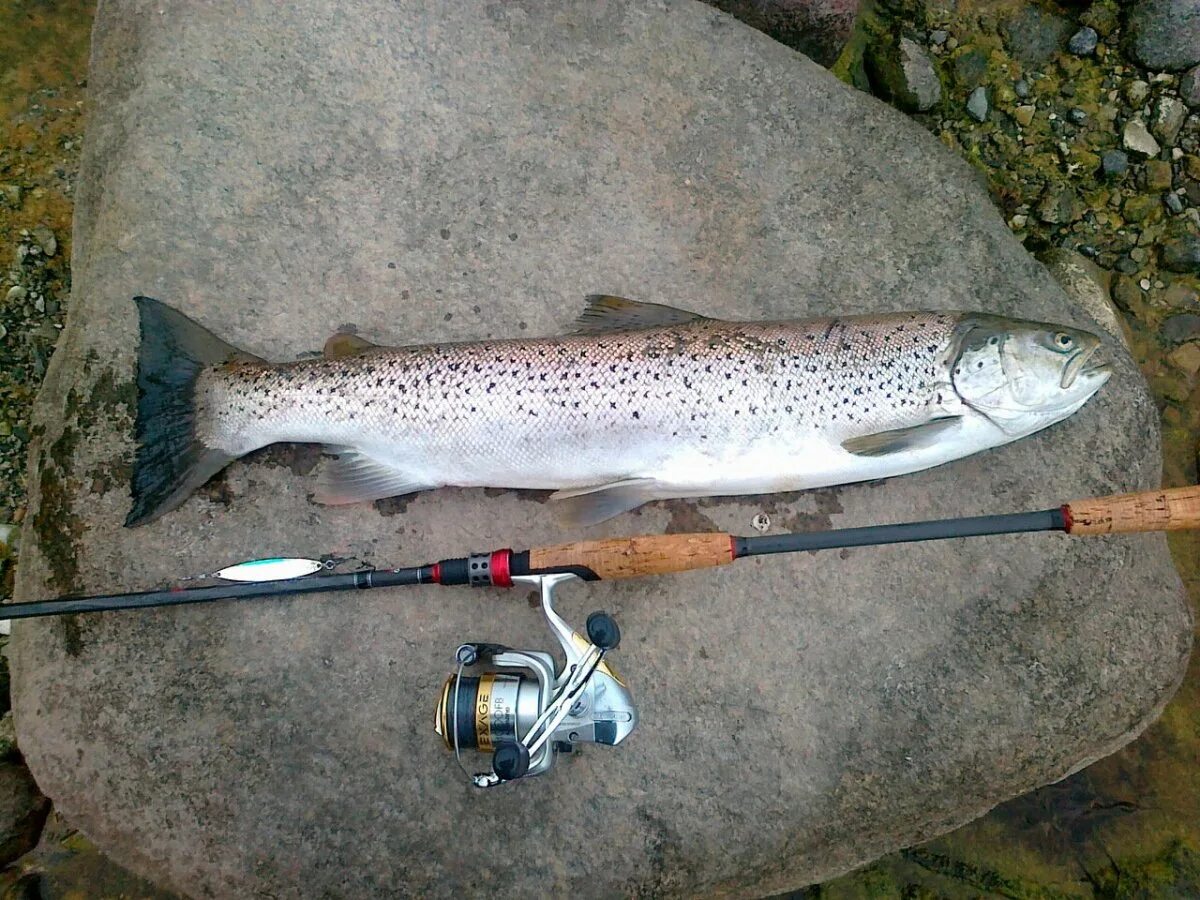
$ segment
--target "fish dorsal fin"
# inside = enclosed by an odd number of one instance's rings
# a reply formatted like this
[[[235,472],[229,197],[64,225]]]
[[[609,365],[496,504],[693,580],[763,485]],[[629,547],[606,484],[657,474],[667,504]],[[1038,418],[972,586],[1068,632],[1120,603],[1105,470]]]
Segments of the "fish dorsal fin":
[[[326,342],[323,349],[323,356],[328,359],[337,359],[355,356],[383,348],[378,345],[356,335],[338,332],[331,336]]]
[[[582,334],[663,326],[698,321],[709,318],[696,313],[661,304],[647,303],[609,295],[594,294],[586,297],[585,309],[576,320],[573,333]]]
[[[948,430],[961,422],[962,416],[955,415],[937,418],[920,425],[870,434],[846,440],[841,445],[848,452],[859,456],[876,457],[929,446]]]

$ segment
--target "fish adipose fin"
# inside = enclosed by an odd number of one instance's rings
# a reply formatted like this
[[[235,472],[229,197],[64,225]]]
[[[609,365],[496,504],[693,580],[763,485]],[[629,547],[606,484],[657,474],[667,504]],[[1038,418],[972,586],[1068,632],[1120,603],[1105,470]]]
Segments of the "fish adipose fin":
[[[576,320],[572,334],[586,334],[664,326],[703,320],[709,318],[699,314],[665,305],[635,301],[615,296],[595,294],[586,297],[585,309]]]
[[[929,446],[948,430],[961,422],[962,416],[948,416],[935,419],[921,425],[871,434],[846,440],[841,445],[848,452],[859,456],[876,457]]]
[[[315,493],[318,502],[331,505],[342,505],[391,497],[429,489],[437,486],[415,480],[405,473],[375,460],[351,447],[326,447],[327,452],[335,454],[335,458],[324,460]]]
[[[565,524],[580,526],[594,525],[639,506],[657,497],[652,493],[657,481],[651,478],[635,478],[604,484],[556,492],[549,498],[557,503],[557,510]]]
[[[323,357],[330,359],[337,359],[357,356],[365,353],[384,348],[356,335],[345,333],[336,333],[327,340],[323,349]]]
[[[183,314],[151,298],[140,296],[134,298],[139,314],[140,338],[137,368],[138,399],[135,432],[138,444],[132,481],[133,504],[125,522],[126,528],[148,523],[181,505],[188,495],[237,457],[204,445],[195,435],[194,384],[202,369],[231,361],[262,361],[226,343]]]

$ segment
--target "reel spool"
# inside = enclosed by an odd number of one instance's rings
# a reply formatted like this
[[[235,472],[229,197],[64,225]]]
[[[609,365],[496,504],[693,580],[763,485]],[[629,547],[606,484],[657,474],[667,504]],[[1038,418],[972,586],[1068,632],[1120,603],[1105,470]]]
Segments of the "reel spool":
[[[558,640],[566,659],[563,669],[556,672],[554,658],[548,653],[513,649],[492,643],[465,643],[456,650],[457,671],[446,678],[435,714],[435,729],[463,767],[462,750],[468,749],[491,754],[491,771],[470,775],[474,785],[481,788],[545,773],[552,768],[559,752],[571,752],[581,743],[617,745],[634,730],[639,716],[624,681],[605,661],[605,655],[619,644],[620,632],[615,620],[605,612],[594,612],[587,618],[586,637],[570,628],[552,608],[555,587],[578,576],[563,574],[512,577],[512,582],[538,586],[547,623]],[[481,667],[476,675],[463,674],[468,667]]]

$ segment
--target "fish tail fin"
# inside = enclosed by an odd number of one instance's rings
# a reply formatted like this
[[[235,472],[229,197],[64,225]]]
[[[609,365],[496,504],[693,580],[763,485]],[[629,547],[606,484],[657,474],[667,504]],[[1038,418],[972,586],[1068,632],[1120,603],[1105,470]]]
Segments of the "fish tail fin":
[[[126,528],[145,524],[180,506],[188,495],[237,457],[206,445],[196,436],[195,383],[203,369],[234,359],[257,359],[232,347],[183,314],[149,297],[134,297],[139,312],[140,338],[137,369],[138,399],[136,426],[137,449],[132,482],[133,505],[125,521]]]

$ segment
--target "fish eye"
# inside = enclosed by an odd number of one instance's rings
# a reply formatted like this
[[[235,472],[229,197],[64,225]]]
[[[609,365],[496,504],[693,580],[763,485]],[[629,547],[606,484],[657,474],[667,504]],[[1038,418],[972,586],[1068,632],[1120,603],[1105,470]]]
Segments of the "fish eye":
[[[1053,337],[1054,349],[1064,352],[1071,350],[1075,345],[1075,341],[1069,334],[1062,332],[1058,332]]]

